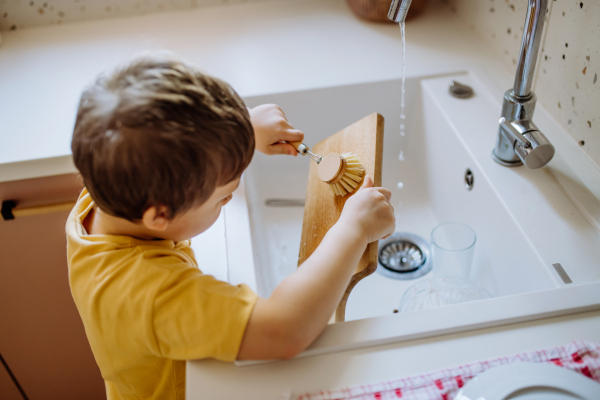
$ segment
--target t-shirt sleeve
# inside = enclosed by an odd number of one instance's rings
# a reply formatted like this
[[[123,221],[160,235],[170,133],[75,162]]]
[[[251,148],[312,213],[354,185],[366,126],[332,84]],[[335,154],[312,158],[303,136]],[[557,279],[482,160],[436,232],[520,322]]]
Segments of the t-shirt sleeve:
[[[183,360],[205,358],[214,358],[225,361],[232,361],[236,359],[247,324],[257,300],[257,296],[247,285],[234,286],[216,279],[209,275],[204,275],[197,269],[188,267],[177,271],[171,270],[161,286],[155,298],[153,313],[153,328],[155,333],[159,355],[166,358]]]

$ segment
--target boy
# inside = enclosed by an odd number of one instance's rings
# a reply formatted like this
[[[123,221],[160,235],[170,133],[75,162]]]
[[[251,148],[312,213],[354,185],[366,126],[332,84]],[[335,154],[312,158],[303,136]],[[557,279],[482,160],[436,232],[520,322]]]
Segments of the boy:
[[[233,286],[202,274],[187,240],[208,229],[216,221],[222,207],[229,201],[256,149],[267,154],[296,154],[295,149],[284,141],[302,141],[303,133],[293,128],[276,105],[264,105],[249,111],[235,91],[225,83],[173,59],[144,57],[109,75],[100,77],[81,97],[72,142],[73,158],[86,186],[66,223],[70,287],[96,360],[104,378],[108,399],[183,399],[185,395],[185,360],[210,357],[222,360],[291,358],[303,350],[321,333],[335,309],[367,244],[394,232],[395,222],[388,189],[374,188],[368,176],[362,188],[349,199],[337,224],[330,229],[318,249],[304,264],[279,285],[268,299],[259,298],[245,285]]]

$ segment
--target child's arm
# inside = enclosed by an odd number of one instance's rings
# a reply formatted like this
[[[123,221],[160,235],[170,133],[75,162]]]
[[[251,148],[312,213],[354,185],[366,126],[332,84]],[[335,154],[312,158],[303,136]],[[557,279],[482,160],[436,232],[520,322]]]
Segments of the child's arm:
[[[304,350],[324,329],[337,306],[368,243],[378,240],[394,232],[395,220],[393,208],[389,202],[391,195],[390,191],[384,188],[374,188],[371,178],[367,176],[362,188],[353,196],[346,203],[339,221],[330,229],[317,249],[298,269],[279,284],[268,299],[259,299],[247,326],[237,359],[267,359],[290,358]]]
[[[265,104],[249,110],[251,118],[251,122],[255,132],[256,149],[268,155],[280,154],[297,155],[296,149],[291,145],[283,142],[303,141],[304,135],[302,131],[294,129],[292,125],[288,122],[284,113],[279,106],[272,104]]]

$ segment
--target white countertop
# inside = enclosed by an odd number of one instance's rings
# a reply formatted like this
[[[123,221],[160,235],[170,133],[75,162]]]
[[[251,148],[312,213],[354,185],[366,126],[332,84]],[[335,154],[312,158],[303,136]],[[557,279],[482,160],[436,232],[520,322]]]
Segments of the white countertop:
[[[70,154],[70,141],[78,99],[82,88],[100,72],[141,51],[160,49],[170,50],[231,83],[242,96],[246,96],[398,78],[400,74],[400,34],[397,26],[366,23],[354,18],[343,0],[291,1],[280,0],[125,18],[37,28],[3,33],[0,57],[0,182],[74,172]],[[296,394],[316,390],[395,378],[471,361],[564,344],[575,339],[600,341],[600,312],[585,313],[400,343],[242,368],[212,360],[188,362],[187,399],[275,399],[289,388]],[[432,75],[454,69],[458,71],[477,66],[488,87],[501,97],[505,89],[512,85],[513,71],[506,71],[467,27],[435,0],[427,14],[407,24],[407,76]],[[197,245],[197,249],[214,249],[205,259],[218,261],[223,259],[223,235],[228,222],[222,217]],[[227,270],[214,270],[216,274],[227,275]]]
[[[294,396],[330,389],[347,387],[365,383],[374,383],[433,371],[443,368],[530,351],[564,345],[578,338],[600,343],[600,311],[591,312],[453,334],[380,346],[240,368],[227,363],[211,360],[187,362],[187,400],[230,400],[234,399],[253,400],[284,400],[283,393],[291,390]]]

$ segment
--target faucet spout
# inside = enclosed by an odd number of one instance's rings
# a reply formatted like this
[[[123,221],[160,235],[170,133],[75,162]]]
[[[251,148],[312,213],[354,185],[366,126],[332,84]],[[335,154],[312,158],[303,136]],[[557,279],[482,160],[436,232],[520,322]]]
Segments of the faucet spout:
[[[388,18],[393,21],[397,23],[401,23],[405,22],[406,16],[412,0],[393,0],[390,7],[388,14]]]
[[[516,75],[513,90],[514,96],[524,98],[531,96],[531,89],[542,36],[545,14],[547,7],[547,0],[529,0],[529,4],[525,22],[525,29],[523,35]]]

